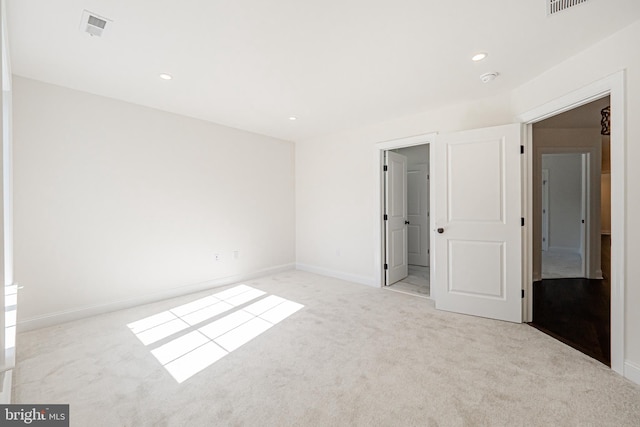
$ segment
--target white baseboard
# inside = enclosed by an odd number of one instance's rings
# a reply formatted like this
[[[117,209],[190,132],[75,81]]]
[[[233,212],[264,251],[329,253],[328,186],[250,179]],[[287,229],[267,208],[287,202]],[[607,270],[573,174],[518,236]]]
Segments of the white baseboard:
[[[640,385],[640,366],[628,361],[625,362],[624,371],[624,376],[631,381],[635,383]]]
[[[259,270],[248,273],[229,276],[195,284],[172,288],[164,291],[143,295],[128,299],[90,306],[81,307],[69,310],[52,313],[19,321],[17,327],[19,332],[29,331],[101,314],[164,300],[234,283],[294,269],[296,264],[291,263]]]
[[[339,271],[331,270],[316,266],[300,263],[296,263],[296,269],[302,271],[308,272],[352,282],[366,285],[375,287],[379,287],[379,284],[372,278]]]

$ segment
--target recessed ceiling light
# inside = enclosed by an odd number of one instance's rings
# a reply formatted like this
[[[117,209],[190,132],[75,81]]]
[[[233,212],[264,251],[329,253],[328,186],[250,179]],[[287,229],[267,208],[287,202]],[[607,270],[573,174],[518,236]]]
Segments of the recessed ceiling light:
[[[297,117],[295,116],[291,116],[290,115],[289,120],[293,121],[297,120]]]
[[[485,52],[477,52],[472,58],[473,61],[480,61],[486,58],[489,55]]]
[[[162,73],[158,76],[162,79],[165,80],[171,80],[173,78],[172,75],[171,75],[167,73]]]

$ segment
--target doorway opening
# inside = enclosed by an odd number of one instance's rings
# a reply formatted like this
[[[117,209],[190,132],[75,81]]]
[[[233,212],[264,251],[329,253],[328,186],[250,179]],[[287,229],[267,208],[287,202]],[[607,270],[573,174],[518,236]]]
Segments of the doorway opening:
[[[602,126],[603,110],[610,108],[610,96],[605,97],[533,124],[532,134],[533,168],[533,236],[532,243],[533,265],[532,320],[531,325],[611,367],[611,282],[610,277],[611,253],[610,249],[611,235],[610,163],[608,125]]]
[[[408,147],[394,149],[385,151],[384,198],[385,275],[385,285],[391,290],[429,298],[430,296],[430,195],[429,144],[421,144]]]
[[[541,279],[547,279],[587,277],[587,239],[589,235],[589,225],[591,218],[588,207],[590,192],[588,173],[589,153],[542,154],[541,164],[542,170],[541,180],[542,188],[541,206],[542,230]]]

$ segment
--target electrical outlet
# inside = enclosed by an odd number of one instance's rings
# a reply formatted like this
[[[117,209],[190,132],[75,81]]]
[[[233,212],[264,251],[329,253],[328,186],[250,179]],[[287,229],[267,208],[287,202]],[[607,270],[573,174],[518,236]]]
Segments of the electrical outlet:
[[[234,249],[233,254],[234,259],[239,259],[239,250],[235,250]]]
[[[221,261],[221,254],[216,253],[215,255],[214,253],[214,259],[216,262]]]

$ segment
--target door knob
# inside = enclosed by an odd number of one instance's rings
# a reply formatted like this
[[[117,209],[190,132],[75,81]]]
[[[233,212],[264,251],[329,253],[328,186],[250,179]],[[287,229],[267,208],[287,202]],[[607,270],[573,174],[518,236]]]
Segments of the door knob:
[[[408,224],[406,225],[410,224],[410,222],[406,220],[405,219],[404,224]]]
[[[439,228],[438,227],[437,232],[440,234],[444,233],[444,229],[443,228]]]

